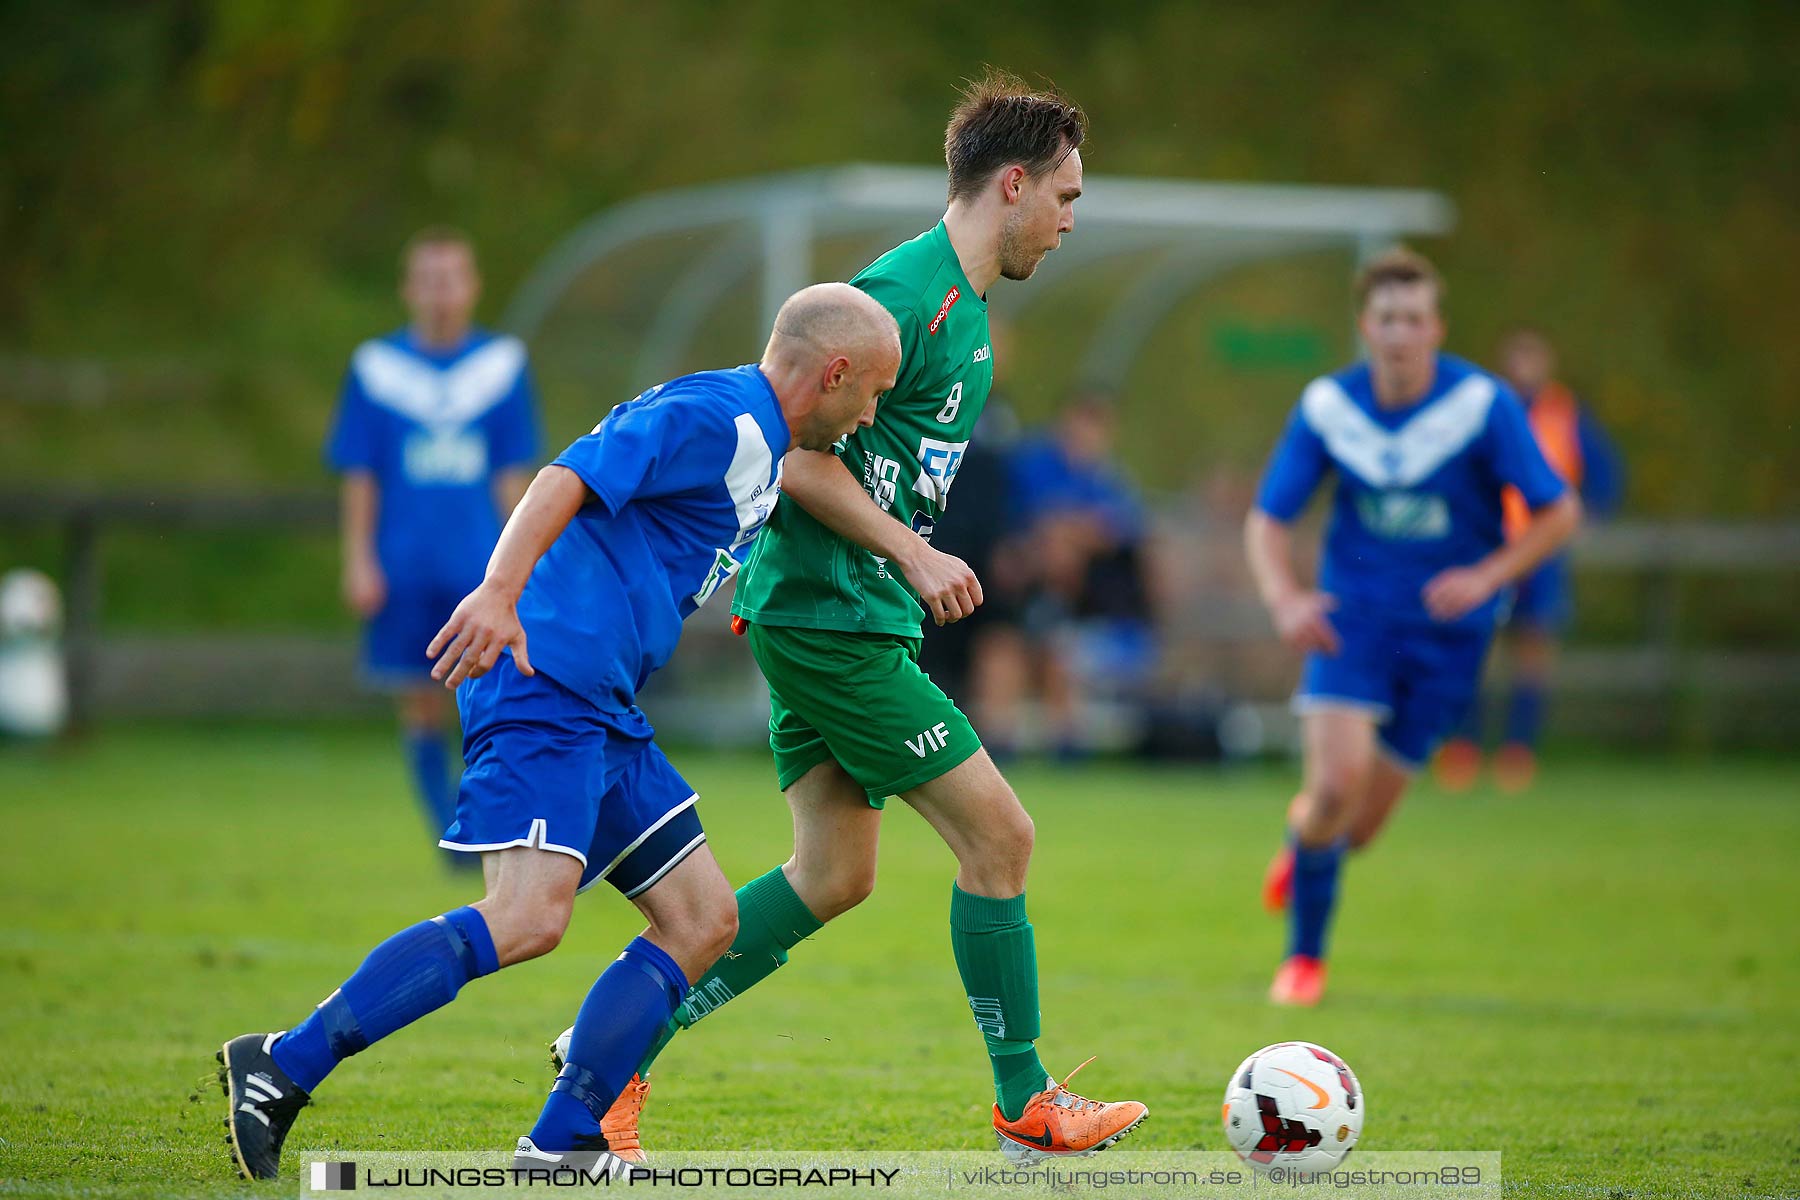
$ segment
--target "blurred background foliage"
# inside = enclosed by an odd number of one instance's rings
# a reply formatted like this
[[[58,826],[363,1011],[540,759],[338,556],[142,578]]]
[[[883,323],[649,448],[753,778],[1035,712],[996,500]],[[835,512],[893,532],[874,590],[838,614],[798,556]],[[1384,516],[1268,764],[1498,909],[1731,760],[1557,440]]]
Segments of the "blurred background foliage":
[[[721,4],[180,0],[159,4],[10,1],[0,7],[0,465],[9,486],[325,487],[317,451],[346,356],[359,339],[401,323],[394,283],[397,247],[419,225],[446,220],[474,233],[483,258],[490,321],[536,260],[579,221],[620,200],[661,188],[843,161],[941,162],[941,125],[957,83],[988,62],[1054,80],[1092,114],[1089,174],[1437,188],[1460,206],[1455,236],[1423,245],[1449,276],[1453,350],[1484,359],[1508,325],[1541,324],[1563,347],[1567,374],[1615,431],[1633,466],[1628,510],[1643,516],[1785,517],[1800,512],[1795,426],[1800,400],[1800,6],[1748,2],[1654,5],[1598,0],[1567,3]],[[1252,474],[1300,385],[1352,353],[1346,259],[1314,256],[1228,274],[1174,315],[1122,388],[1122,454],[1150,488],[1168,494]],[[1080,339],[1065,335],[1099,316],[1077,291],[1037,310],[1001,371],[1026,417],[1049,414],[1067,393]],[[552,443],[583,433],[626,389],[555,362],[539,362]],[[748,322],[695,354],[751,358],[758,347]],[[247,572],[255,560],[234,535],[210,557]],[[331,570],[325,543],[283,560]],[[36,538],[14,531],[9,559]]]
[[[989,61],[1053,78],[1093,114],[1090,171],[1178,177],[1435,187],[1450,193],[1463,213],[1456,236],[1431,246],[1451,278],[1455,345],[1479,358],[1508,323],[1539,321],[1563,343],[1570,372],[1624,437],[1638,468],[1634,508],[1675,513],[1771,513],[1795,508],[1796,486],[1777,449],[1793,447],[1800,316],[1800,127],[1796,77],[1800,8],[1755,3],[1377,4],[684,4],[187,0],[171,3],[7,3],[0,46],[1,346],[13,360],[0,399],[11,412],[4,467],[14,477],[155,476],[246,481],[311,477],[325,409],[349,347],[395,322],[395,247],[421,223],[452,220],[480,239],[492,312],[560,233],[610,203],[652,189],[843,160],[934,162],[954,84]],[[114,436],[173,423],[191,448],[173,461],[96,443],[63,372],[31,371],[35,359],[98,361]],[[1230,435],[1236,402],[1157,389],[1157,422],[1179,420],[1204,445]],[[1159,354],[1202,367],[1222,351],[1213,329]],[[1312,313],[1266,288],[1239,301],[1277,321]],[[1341,296],[1332,298],[1325,357],[1348,349]],[[1149,457],[1153,483],[1177,486],[1186,463]]]

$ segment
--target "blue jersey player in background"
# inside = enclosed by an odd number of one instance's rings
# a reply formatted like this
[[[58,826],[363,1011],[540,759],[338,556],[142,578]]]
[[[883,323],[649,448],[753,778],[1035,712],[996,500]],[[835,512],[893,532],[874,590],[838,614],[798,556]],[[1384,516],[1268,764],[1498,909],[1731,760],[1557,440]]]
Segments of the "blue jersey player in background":
[[[523,343],[472,326],[480,283],[470,240],[453,230],[432,227],[413,237],[403,252],[401,293],[411,319],[405,328],[357,347],[347,371],[326,452],[331,467],[341,474],[343,587],[346,604],[364,622],[363,673],[369,683],[397,693],[407,761],[431,831],[440,835],[454,816],[446,739],[447,703],[431,679],[423,648],[463,596],[476,587],[504,520],[524,491],[541,450],[534,395]]]
[[[531,1134],[518,1141],[515,1169],[601,1168],[618,1160],[599,1124],[694,981],[731,945],[737,926],[736,898],[705,844],[694,793],[659,750],[634,696],[674,650],[684,620],[733,574],[778,499],[782,459],[794,447],[827,452],[837,439],[873,422],[876,398],[894,385],[901,354],[897,325],[881,304],[846,284],[820,284],[800,291],[783,306],[760,364],[682,377],[621,406],[538,474],[507,524],[481,581],[429,641],[433,676],[457,691],[467,764],[445,847],[481,857],[486,897],[400,931],[375,948],[351,976],[290,1031],[235,1037],[220,1052],[235,1163],[245,1178],[274,1178],[284,1137],[301,1107],[337,1063],[454,999],[464,983],[544,954],[560,943],[578,891],[604,878],[638,907],[650,924],[600,976],[576,1016],[565,1064]]]
[[[1312,1005],[1324,994],[1325,940],[1344,852],[1373,839],[1437,744],[1455,728],[1472,702],[1504,590],[1567,542],[1580,522],[1580,502],[1544,460],[1518,400],[1503,382],[1465,361],[1443,354],[1442,285],[1429,261],[1398,248],[1368,262],[1358,280],[1359,327],[1369,358],[1306,387],[1266,470],[1244,532],[1249,565],[1279,635],[1306,656],[1295,703],[1303,729],[1304,783],[1289,811],[1288,840],[1265,881],[1265,903],[1289,908],[1289,942],[1270,994],[1275,1003]],[[1329,474],[1335,485],[1318,587],[1305,588],[1293,572],[1291,526]],[[1503,491],[1515,488],[1532,516],[1528,529],[1509,542],[1503,531]]]

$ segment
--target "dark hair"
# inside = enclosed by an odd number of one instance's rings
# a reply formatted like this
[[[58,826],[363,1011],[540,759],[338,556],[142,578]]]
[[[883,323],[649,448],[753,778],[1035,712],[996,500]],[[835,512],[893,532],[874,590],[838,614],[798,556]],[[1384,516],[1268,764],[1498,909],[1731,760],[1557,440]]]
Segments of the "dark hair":
[[[474,259],[474,247],[472,239],[462,230],[446,224],[438,224],[422,228],[409,237],[401,250],[399,264],[402,277],[406,274],[415,252],[425,247],[448,246],[462,246]]]
[[[1445,292],[1442,280],[1432,263],[1423,256],[1403,246],[1396,246],[1377,255],[1365,263],[1358,272],[1354,287],[1358,312],[1365,308],[1371,294],[1376,288],[1390,284],[1411,284],[1425,282],[1432,286],[1436,302],[1441,306]]]
[[[949,173],[949,200],[976,194],[999,168],[1015,164],[1022,165],[1033,178],[1053,169],[1084,142],[1087,124],[1084,112],[1052,89],[1034,90],[1019,78],[991,66],[979,78],[966,84],[945,133],[945,155]]]

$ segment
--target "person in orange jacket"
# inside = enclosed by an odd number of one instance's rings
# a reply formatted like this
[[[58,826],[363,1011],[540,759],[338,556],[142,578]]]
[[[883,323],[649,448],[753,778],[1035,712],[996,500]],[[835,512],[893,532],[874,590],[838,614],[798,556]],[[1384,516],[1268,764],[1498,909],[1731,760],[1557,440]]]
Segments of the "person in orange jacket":
[[[1502,624],[1502,652],[1508,659],[1510,683],[1502,741],[1492,763],[1495,781],[1504,792],[1528,789],[1537,772],[1537,752],[1558,645],[1573,615],[1573,597],[1567,552],[1550,559],[1517,584]],[[1603,518],[1617,509],[1624,483],[1621,459],[1613,442],[1567,385],[1557,380],[1557,353],[1546,335],[1536,328],[1519,327],[1503,338],[1498,355],[1501,371],[1527,405],[1528,422],[1548,463],[1581,497],[1586,513]],[[1449,790],[1472,787],[1482,767],[1484,714],[1478,699],[1458,735],[1445,745],[1436,763],[1439,782]],[[1506,536],[1516,538],[1529,523],[1530,514],[1516,490],[1509,488],[1503,502]]]

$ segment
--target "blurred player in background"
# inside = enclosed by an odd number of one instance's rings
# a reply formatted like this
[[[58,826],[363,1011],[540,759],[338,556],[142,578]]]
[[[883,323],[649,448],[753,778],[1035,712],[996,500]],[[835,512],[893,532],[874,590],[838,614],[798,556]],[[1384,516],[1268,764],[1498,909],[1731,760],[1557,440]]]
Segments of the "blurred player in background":
[[[578,1012],[567,1061],[531,1133],[518,1141],[514,1169],[608,1168],[634,1149],[606,1139],[600,1123],[690,985],[730,944],[738,923],[733,893],[705,844],[694,794],[658,748],[635,696],[674,651],[684,620],[730,578],[777,501],[785,456],[794,447],[820,451],[872,419],[876,397],[894,384],[900,353],[896,325],[879,303],[842,283],[806,288],[784,303],[760,364],[681,377],[620,406],[539,473],[504,529],[481,582],[427,638],[435,678],[457,690],[468,760],[453,822],[440,844],[482,864],[486,897],[404,929],[376,947],[351,976],[290,1031],[237,1036],[220,1050],[233,1158],[244,1178],[274,1178],[285,1135],[315,1089],[340,1062],[448,1003],[470,981],[554,950],[566,930],[577,891],[603,878],[635,904],[650,924],[598,978]]]
[[[1146,576],[1147,524],[1141,501],[1115,459],[1116,399],[1107,392],[1089,388],[1074,395],[1050,429],[1024,437],[1009,457],[1011,512],[1009,535],[993,563],[1019,589],[1018,618],[990,632],[973,649],[971,698],[984,742],[998,755],[1016,747],[1020,734],[1024,703],[1033,690],[1040,696],[1052,750],[1063,759],[1084,755],[1081,701],[1129,694],[1147,679],[1155,658]]]
[[[1567,554],[1553,555],[1517,584],[1503,622],[1500,644],[1508,661],[1509,691],[1502,742],[1493,763],[1496,784],[1505,792],[1528,789],[1537,772],[1537,751],[1558,643],[1573,617],[1572,579]],[[1532,432],[1547,461],[1564,482],[1579,493],[1587,516],[1609,517],[1616,509],[1623,492],[1623,467],[1615,445],[1570,388],[1556,380],[1557,360],[1553,346],[1541,331],[1527,327],[1515,330],[1502,341],[1499,352],[1501,372],[1524,402]],[[1435,764],[1441,786],[1461,791],[1475,784],[1481,765],[1485,713],[1478,697],[1460,734],[1446,743]],[[1505,529],[1509,539],[1522,535],[1532,516],[1516,489],[1508,489],[1505,500]]]
[[[1564,546],[1580,522],[1580,502],[1544,460],[1520,404],[1503,381],[1443,352],[1442,285],[1429,261],[1398,248],[1370,260],[1358,278],[1359,327],[1368,359],[1308,384],[1268,465],[1245,528],[1246,553],[1259,593],[1283,642],[1306,654],[1294,705],[1302,720],[1305,783],[1289,810],[1287,842],[1265,880],[1265,904],[1289,907],[1289,946],[1269,993],[1276,1004],[1315,1005],[1325,986],[1325,942],[1345,850],[1374,838],[1438,743],[1458,725],[1473,699],[1504,590]],[[1337,477],[1318,586],[1306,588],[1294,574],[1291,526],[1329,473]],[[1510,541],[1503,531],[1503,491],[1516,488],[1532,517],[1528,529]]]
[[[343,593],[350,610],[364,621],[362,673],[370,684],[396,693],[407,762],[434,839],[449,826],[453,813],[445,696],[432,682],[423,649],[459,601],[477,585],[505,518],[524,493],[539,451],[540,436],[525,348],[517,338],[488,333],[471,324],[481,287],[471,241],[458,231],[434,226],[414,236],[403,251],[401,295],[410,317],[407,327],[358,346],[345,378],[326,456],[341,477]],[[473,862],[453,854],[452,865]]]
[[[967,89],[946,130],[949,204],[940,224],[883,256],[851,281],[883,304],[898,321],[904,353],[897,383],[878,408],[875,423],[832,452],[790,455],[782,500],[747,565],[733,604],[771,691],[771,749],[796,832],[792,858],[738,890],[740,929],[729,953],[700,980],[665,1032],[665,1040],[775,972],[799,943],[868,897],[874,885],[882,809],[897,794],[930,822],[959,860],[949,904],[949,936],[968,1002],[986,1046],[994,1079],[992,1123],[1003,1151],[1015,1159],[1094,1152],[1110,1145],[1144,1118],[1142,1103],[1088,1101],[1049,1076],[1038,1058],[1039,1010],[1035,942],[1023,895],[1035,827],[960,710],[917,666],[924,612],[940,624],[961,620],[982,604],[982,587],[966,563],[929,546],[991,386],[993,367],[986,294],[999,277],[1025,280],[1073,227],[1086,122],[1078,107],[993,71]],[[635,1143],[647,1081],[639,1077],[604,1126]]]

